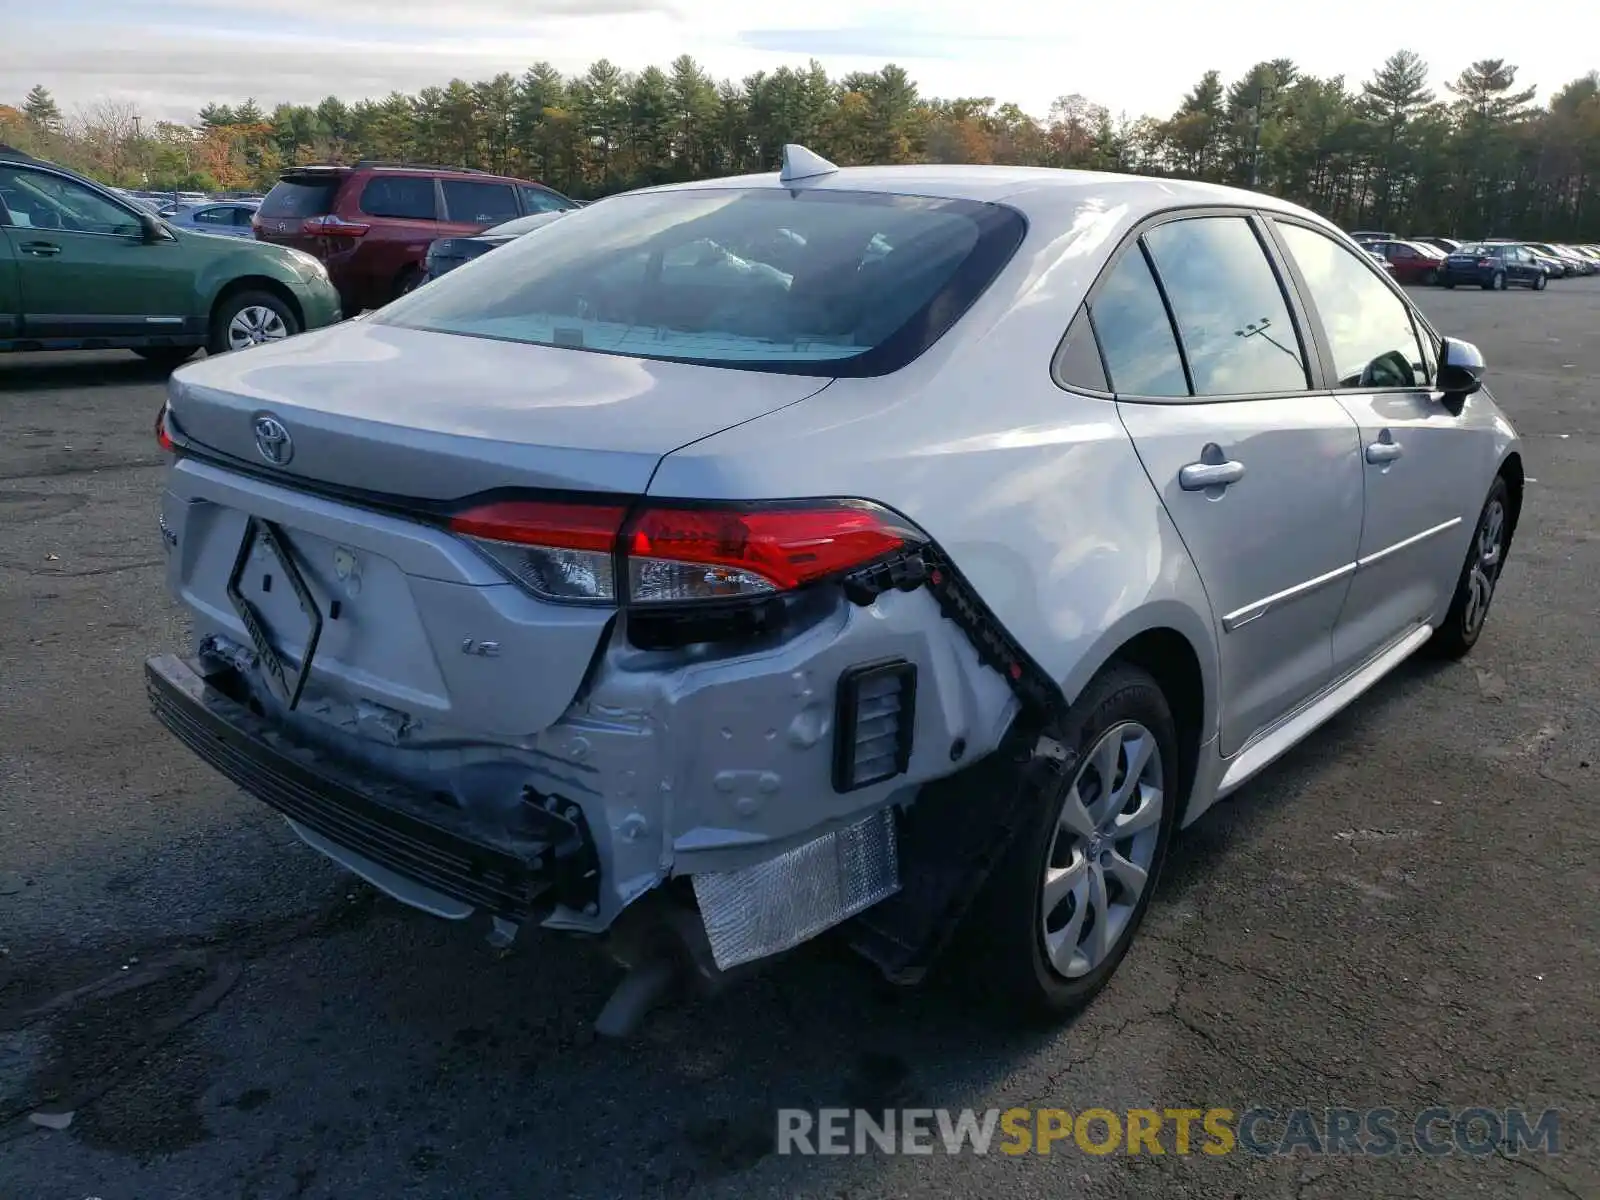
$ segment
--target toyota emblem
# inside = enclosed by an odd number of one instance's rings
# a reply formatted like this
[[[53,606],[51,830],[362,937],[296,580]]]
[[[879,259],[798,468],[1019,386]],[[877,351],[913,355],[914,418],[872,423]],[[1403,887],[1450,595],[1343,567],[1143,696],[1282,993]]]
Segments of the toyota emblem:
[[[281,467],[286,465],[292,460],[294,449],[292,437],[285,426],[276,418],[267,413],[256,417],[254,423],[255,442],[259,453],[270,464]]]

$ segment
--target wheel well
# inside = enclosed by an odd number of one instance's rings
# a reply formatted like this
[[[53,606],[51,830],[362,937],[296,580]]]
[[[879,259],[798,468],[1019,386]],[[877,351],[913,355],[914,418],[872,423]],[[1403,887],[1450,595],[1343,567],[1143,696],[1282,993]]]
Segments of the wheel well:
[[[210,317],[213,322],[222,305],[234,296],[246,291],[262,291],[270,293],[285,303],[290,309],[302,330],[305,326],[304,313],[292,291],[276,280],[261,276],[244,276],[232,280],[221,289],[212,307]]]
[[[1195,776],[1203,733],[1205,702],[1203,677],[1197,655],[1186,637],[1172,628],[1157,628],[1142,632],[1120,647],[1112,657],[1140,668],[1155,679],[1166,698],[1174,719],[1179,744],[1180,794],[1186,809]]]
[[[1499,474],[1506,482],[1510,507],[1510,527],[1507,532],[1507,542],[1515,533],[1523,502],[1525,476],[1522,461],[1519,454],[1514,452],[1507,457],[1500,470]]]

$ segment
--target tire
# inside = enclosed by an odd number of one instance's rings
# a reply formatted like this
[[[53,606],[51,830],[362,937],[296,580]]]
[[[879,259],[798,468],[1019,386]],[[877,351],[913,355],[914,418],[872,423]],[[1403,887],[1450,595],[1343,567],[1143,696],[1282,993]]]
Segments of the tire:
[[[236,293],[222,302],[214,314],[207,348],[209,353],[214,355],[247,348],[251,345],[280,340],[300,332],[300,322],[288,303],[273,293],[253,290]]]
[[[1432,286],[1438,283],[1439,279],[1437,270],[1429,269],[1423,276],[1421,282],[1426,286]]]
[[[421,270],[415,267],[409,267],[398,277],[393,298],[397,299],[406,295],[426,282],[426,277]]]
[[[967,917],[957,961],[966,983],[1001,1008],[1006,1019],[1058,1020],[1082,1008],[1105,986],[1131,944],[1159,880],[1181,800],[1176,731],[1169,705],[1155,680],[1138,668],[1113,662],[1087,686],[1054,736],[1076,756],[1076,769],[1034,789],[1020,828]],[[1062,824],[1067,804],[1083,799],[1082,810],[1112,821],[1127,813],[1098,813],[1102,765],[1111,762],[1119,791],[1126,788],[1129,754],[1145,764],[1129,804],[1139,804],[1132,815],[1154,816],[1123,841],[1081,836]],[[1113,895],[1136,876],[1125,868],[1129,861],[1145,870],[1144,883],[1132,905],[1119,905]],[[1063,888],[1049,913],[1044,909],[1047,870]],[[1124,856],[1114,873],[1100,868],[1116,854]],[[1110,943],[1095,943],[1095,929],[1110,929]],[[1103,926],[1100,899],[1117,923]],[[1053,960],[1046,939],[1053,933],[1058,950]],[[1082,882],[1066,888],[1075,873]]]
[[[188,347],[178,346],[155,346],[134,349],[134,353],[146,361],[164,370],[172,370],[192,358],[199,348],[195,346]]]
[[[1470,652],[1480,636],[1509,551],[1512,535],[1512,508],[1507,484],[1503,476],[1498,475],[1488,494],[1476,525],[1449,609],[1443,622],[1428,643],[1429,651],[1440,658],[1458,659]]]
[[[1484,290],[1504,290],[1505,286],[1505,273],[1496,271],[1491,278],[1482,285]]]
[[[1447,278],[1442,281],[1442,287],[1448,290],[1453,290],[1456,285],[1453,280]]]
[[[1542,273],[1536,276],[1531,285],[1532,290],[1539,291],[1545,289],[1548,281],[1546,276]]]

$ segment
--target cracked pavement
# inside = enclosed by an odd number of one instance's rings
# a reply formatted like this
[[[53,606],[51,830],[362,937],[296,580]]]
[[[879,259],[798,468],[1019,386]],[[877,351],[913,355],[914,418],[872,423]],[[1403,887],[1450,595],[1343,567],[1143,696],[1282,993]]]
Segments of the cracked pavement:
[[[0,357],[0,1169],[4,1200],[344,1197],[1181,1196],[1185,1197],[1600,1197],[1600,886],[1600,694],[1594,596],[1600,588],[1600,279],[1578,279],[1535,293],[1419,292],[1438,325],[1483,347],[1494,392],[1524,434],[1529,484],[1525,513],[1484,640],[1463,664],[1409,664],[1179,840],[1142,935],[1107,992],[1071,1025],[1049,1032],[1001,1028],[945,990],[896,991],[829,941],[807,948],[721,996],[659,1012],[632,1043],[597,1042],[588,1031],[618,973],[581,943],[526,931],[506,957],[486,946],[482,930],[415,915],[343,875],[161,732],[146,712],[140,669],[145,655],[184,644],[182,619],[163,591],[155,513],[161,462],[151,431],[163,377],[128,354]],[[1406,1116],[1435,1105],[1562,1109],[1562,1154],[1423,1157],[1093,1156],[1063,1142],[1049,1156],[781,1157],[772,1152],[779,1106],[1109,1107],[1393,1107]],[[68,1129],[38,1129],[21,1118],[42,1109],[73,1109]]]

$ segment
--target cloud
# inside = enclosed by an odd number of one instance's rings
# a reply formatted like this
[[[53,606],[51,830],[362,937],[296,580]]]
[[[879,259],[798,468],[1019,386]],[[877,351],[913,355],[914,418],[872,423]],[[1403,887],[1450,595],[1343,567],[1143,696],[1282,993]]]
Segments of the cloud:
[[[1023,36],[1004,34],[953,34],[891,26],[858,26],[829,29],[788,29],[754,30],[741,33],[738,38],[741,44],[758,50],[809,55],[869,58],[884,61],[903,59],[968,59],[979,44],[991,50],[1024,44],[1031,40]]]

